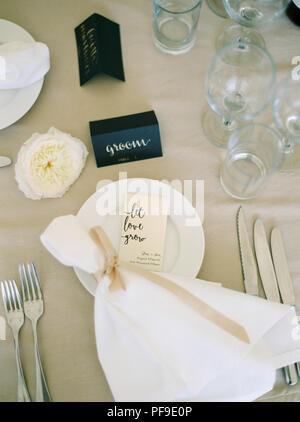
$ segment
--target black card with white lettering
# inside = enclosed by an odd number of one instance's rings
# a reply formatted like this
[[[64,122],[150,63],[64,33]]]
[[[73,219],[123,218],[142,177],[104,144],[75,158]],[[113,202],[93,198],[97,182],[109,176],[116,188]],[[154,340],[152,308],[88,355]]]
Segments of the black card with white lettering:
[[[119,164],[132,161],[141,160],[163,156],[158,122],[154,111],[150,111],[142,113],[90,122],[90,129],[92,141],[97,167],[101,167],[110,165]]]
[[[78,58],[80,81],[81,86],[98,73],[104,73],[119,79],[125,81],[122,57],[120,34],[120,28],[118,24],[98,14],[95,13],[75,28],[75,33],[77,45]]]

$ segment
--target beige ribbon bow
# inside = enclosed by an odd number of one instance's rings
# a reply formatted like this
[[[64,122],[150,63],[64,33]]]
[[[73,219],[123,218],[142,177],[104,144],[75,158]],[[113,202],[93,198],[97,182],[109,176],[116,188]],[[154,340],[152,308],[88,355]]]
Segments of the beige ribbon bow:
[[[90,229],[90,236],[104,255],[105,261],[104,270],[96,272],[94,276],[99,283],[106,274],[111,280],[110,290],[113,291],[122,289],[127,290],[121,274],[119,271],[119,267],[127,268],[136,274],[161,287],[167,290],[176,296],[181,301],[203,317],[238,339],[249,344],[250,342],[248,335],[244,327],[229,318],[201,300],[182,287],[159,275],[148,271],[128,263],[119,260],[117,253],[105,232],[99,225]]]

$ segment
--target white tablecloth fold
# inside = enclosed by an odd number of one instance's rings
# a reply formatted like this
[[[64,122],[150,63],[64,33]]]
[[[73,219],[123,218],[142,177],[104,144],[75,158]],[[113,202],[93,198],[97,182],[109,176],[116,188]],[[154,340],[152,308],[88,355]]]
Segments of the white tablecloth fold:
[[[36,42],[29,42],[13,41],[0,45],[0,89],[19,89],[32,84],[43,78],[50,68],[50,55],[48,47],[44,43]]]
[[[157,285],[125,268],[119,267],[126,289],[113,291],[109,288],[111,281],[108,275],[104,275],[96,290],[94,311],[95,319],[95,333],[99,358],[116,401],[251,401],[271,390],[275,381],[276,369],[300,360],[300,337],[294,308],[285,305],[274,303],[198,280],[168,274],[164,276],[245,328],[250,339],[250,344],[239,340],[200,315],[183,303],[167,289]],[[55,218],[42,235],[41,240],[45,247],[64,265],[76,266],[90,273],[103,269],[105,260],[86,230],[74,215]]]

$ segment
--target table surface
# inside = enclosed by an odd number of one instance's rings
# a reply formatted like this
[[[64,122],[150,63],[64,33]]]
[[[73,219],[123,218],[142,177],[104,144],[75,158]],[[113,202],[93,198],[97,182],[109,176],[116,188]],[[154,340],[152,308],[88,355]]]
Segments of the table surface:
[[[216,17],[203,2],[195,47],[186,55],[175,57],[163,54],[156,50],[152,43],[151,0],[12,0],[1,3],[1,18],[17,23],[31,33],[35,39],[48,44],[51,54],[51,68],[36,104],[21,120],[0,132],[0,153],[16,160],[19,147],[35,132],[43,133],[53,126],[83,140],[90,153],[83,173],[67,194],[60,199],[33,201],[24,197],[17,187],[14,177],[14,167],[1,169],[0,188],[0,257],[1,279],[18,279],[18,263],[31,260],[35,262],[41,279],[46,304],[45,313],[39,324],[39,336],[40,350],[49,387],[54,401],[113,401],[112,396],[97,357],[93,317],[93,298],[78,281],[73,270],[58,263],[41,245],[39,236],[54,217],[76,212],[95,190],[97,182],[103,179],[118,180],[120,171],[126,171],[129,177],[142,177],[169,180],[205,180],[204,227],[206,243],[205,257],[198,278],[222,283],[226,287],[243,292],[243,286],[236,230],[236,214],[240,203],[224,193],[219,182],[219,171],[225,152],[213,146],[206,140],[201,127],[201,114],[207,105],[204,93],[204,78],[215,49],[216,37],[231,21]],[[89,132],[89,121],[147,111],[154,109],[159,121],[164,153],[164,157],[101,168],[96,168]],[[299,256],[300,234],[300,170],[290,173],[276,173],[257,198],[243,203],[249,230],[258,216],[263,220],[268,231],[275,225],[282,231],[297,300],[300,307],[300,263]],[[80,88],[74,28],[94,12],[120,23],[126,83],[100,74]],[[298,55],[300,30],[284,16],[273,24],[261,30],[267,46],[277,65],[278,80],[292,70],[291,58]],[[16,371],[11,333],[7,329],[7,340],[0,342],[0,401],[16,401]],[[27,320],[20,334],[23,363],[29,389],[34,398],[35,379],[31,325]],[[286,387],[279,371],[275,389],[259,400],[274,401],[300,401],[300,385]],[[271,123],[270,106],[257,120]],[[4,313],[0,300],[0,315]]]

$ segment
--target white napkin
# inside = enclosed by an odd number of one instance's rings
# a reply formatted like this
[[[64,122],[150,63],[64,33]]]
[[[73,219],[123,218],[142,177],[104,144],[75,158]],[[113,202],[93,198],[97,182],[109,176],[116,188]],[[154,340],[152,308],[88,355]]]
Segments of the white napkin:
[[[18,89],[32,84],[44,77],[44,75],[50,70],[50,56],[48,47],[44,43],[36,42],[28,42],[14,41],[0,45],[0,89]]]
[[[241,341],[221,329],[195,312],[167,290],[157,285],[125,268],[120,268],[127,291],[119,290],[112,293],[109,289],[110,281],[109,277],[104,277],[98,286],[95,297],[95,332],[99,358],[116,401],[252,401],[270,390],[274,386],[276,369],[300,360],[300,340],[293,334],[297,329],[296,316],[293,307],[275,303],[234,291],[195,279],[180,277],[168,274],[168,279],[181,286],[208,304],[243,326],[249,335],[250,344]],[[103,268],[103,257],[90,238],[86,228],[81,226],[77,217],[69,215],[54,219],[40,238],[44,246],[64,265],[76,266],[90,273]]]

